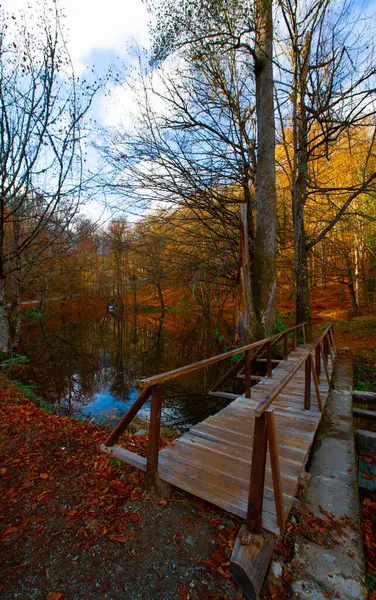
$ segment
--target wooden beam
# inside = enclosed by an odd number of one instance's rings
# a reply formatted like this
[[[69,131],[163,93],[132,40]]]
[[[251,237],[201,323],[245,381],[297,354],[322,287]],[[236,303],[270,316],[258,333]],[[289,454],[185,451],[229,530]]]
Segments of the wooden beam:
[[[363,409],[358,408],[354,407],[353,410],[353,416],[357,418],[367,419],[372,420],[376,420],[376,411]]]
[[[273,554],[276,538],[272,533],[264,532],[252,536],[244,524],[240,529],[235,543],[230,562],[230,572],[233,578],[242,590],[247,600],[256,600],[260,593],[263,582]]]
[[[266,379],[266,376],[253,375],[252,374],[250,378],[252,382],[253,381],[260,381]],[[243,374],[238,374],[236,377],[240,379],[244,379],[245,377],[245,375]]]
[[[259,417],[255,417],[251,470],[248,503],[247,516],[247,526],[251,533],[258,533],[261,531],[262,523],[262,513],[264,489],[266,460],[267,448],[267,433],[265,412]]]
[[[226,381],[232,377],[236,376],[241,369],[242,369],[244,361],[244,357],[242,357],[233,365],[226,372],[215,385],[212,390],[213,392],[219,390]]]
[[[166,498],[170,498],[172,494],[172,492],[173,486],[169,483],[163,480],[158,476],[157,475],[156,486],[157,494],[159,497]]]
[[[225,392],[217,391],[210,391],[209,390],[208,395],[215,397],[227,399],[231,400],[235,400],[240,397],[241,397],[241,394],[237,394]]]
[[[132,466],[137,468],[143,471],[146,471],[147,463],[146,458],[138,455],[120,446],[112,446],[110,447],[103,444],[100,447],[101,451],[105,452],[110,455],[117,459],[121,460]]]
[[[245,354],[245,369],[244,373],[245,393],[245,397],[250,399],[251,395],[251,362],[250,351],[246,351]]]
[[[263,346],[271,338],[269,338],[227,352],[183,367],[166,372],[162,374],[140,380],[139,384],[142,387],[147,387],[184,375],[217,363],[227,358],[229,358],[245,351]]]
[[[281,533],[284,531],[285,525],[285,517],[282,485],[278,449],[278,445],[276,435],[273,410],[269,409],[266,413],[266,420],[267,434],[269,445],[270,459],[274,494],[277,520]]]
[[[293,362],[290,369],[283,378],[278,381],[275,385],[271,387],[271,390],[258,405],[255,409],[255,415],[259,416],[267,410],[267,409],[287,385],[295,374],[302,366],[312,352],[314,351],[317,344],[321,344],[327,333],[327,328],[316,341],[312,345],[309,350],[305,353],[301,359]],[[323,353],[324,364],[329,383],[329,377],[327,364],[325,362],[325,357]]]
[[[323,408],[320,390],[319,387],[319,382],[317,374],[315,367],[314,360],[312,355],[310,355],[311,369],[313,377],[316,395],[319,409],[321,413],[323,412]]]
[[[320,351],[321,349],[319,344],[316,345],[315,354],[315,367],[316,373],[318,378],[320,378],[321,370],[321,360]]]
[[[139,385],[142,387],[148,387],[194,371],[217,363],[225,359],[255,348],[260,348],[268,342],[276,343],[283,335],[285,333],[293,332],[296,340],[296,330],[300,328],[304,324],[300,324],[284,330],[285,331],[265,339],[240,347],[219,355],[188,365],[151,377],[140,380]]]
[[[272,345],[270,341],[266,343],[267,351],[267,375],[270,379],[272,376]]]
[[[353,401],[358,403],[371,404],[376,404],[376,393],[354,390],[353,393]]]
[[[149,428],[149,440],[148,447],[147,468],[146,485],[149,487],[153,487],[156,485],[156,481],[158,466],[159,444],[160,438],[160,428],[162,404],[162,385],[158,384],[152,388],[151,410]]]
[[[280,359],[276,359],[272,358],[271,360],[272,364],[278,365],[283,361]],[[256,362],[265,363],[267,362],[267,358],[255,358]]]
[[[320,346],[321,354],[322,358],[325,372],[327,379],[329,385],[330,382],[330,375],[329,375],[327,359],[325,355],[325,350],[320,342]]]
[[[287,360],[288,358],[288,335],[286,334],[285,333],[283,337],[284,349],[284,359]]]
[[[305,363],[305,381],[304,402],[304,409],[309,411],[310,407],[311,385],[311,364],[310,355],[306,358]]]
[[[126,414],[122,417],[114,429],[105,441],[104,445],[109,447],[114,445],[120,436],[142,407],[151,394],[152,388],[148,387],[143,390],[139,395],[135,401],[128,410]]]

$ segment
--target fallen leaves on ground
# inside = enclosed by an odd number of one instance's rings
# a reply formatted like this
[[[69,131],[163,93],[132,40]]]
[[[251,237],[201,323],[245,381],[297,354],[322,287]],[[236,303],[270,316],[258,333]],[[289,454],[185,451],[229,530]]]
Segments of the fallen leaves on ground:
[[[367,562],[366,566],[367,574],[367,581],[368,595],[369,599],[376,600],[376,501],[368,497],[363,499],[361,507],[361,522],[364,542],[366,550],[366,558]],[[360,457],[364,460],[364,456]],[[376,457],[373,457],[374,462]]]
[[[137,545],[138,531],[145,531],[145,513],[140,515],[131,505],[138,500],[150,501],[155,507],[157,514],[172,507],[176,499],[159,499],[143,490],[144,476],[142,472],[113,459],[98,449],[108,433],[103,427],[48,414],[35,405],[7,380],[0,376],[0,476],[3,493],[0,497],[0,556],[0,595],[19,588],[19,582],[27,571],[34,584],[45,600],[63,600],[71,591],[56,585],[56,567],[69,556],[62,572],[68,573],[72,559],[91,555],[91,551],[98,550],[104,575],[110,575],[112,566],[107,555],[111,547],[111,556],[128,556],[130,561],[154,548]],[[213,551],[206,562],[198,562],[210,577],[205,580],[202,590],[179,581],[175,589],[180,598],[187,600],[226,600],[243,597],[233,586],[229,572],[229,560],[240,523],[235,517],[219,519],[216,511],[203,501],[197,500],[194,511],[198,507],[210,529],[215,531]],[[75,572],[75,581],[96,590],[101,595],[107,593],[112,583],[123,591],[125,583],[119,579],[106,577],[97,581],[98,571],[85,570],[82,575],[78,567]],[[120,439],[120,444],[129,450],[143,456],[147,455],[148,437],[125,432]],[[188,533],[190,522],[185,516],[180,528],[171,539],[181,547]],[[48,559],[57,546],[58,563],[49,563]],[[134,562],[134,569],[144,569],[144,561]],[[150,532],[150,542],[158,534],[158,527],[155,532]],[[214,580],[215,590],[208,589],[209,582]],[[230,595],[219,591],[223,588],[232,590]],[[171,440],[161,440],[162,447]],[[174,546],[174,560],[178,560]],[[188,569],[191,564],[186,557]]]
[[[123,544],[127,539],[125,532],[127,523],[135,523],[141,518],[132,511],[124,512],[124,500],[138,500],[142,496],[143,472],[124,466],[120,469],[118,462],[99,451],[99,447],[106,435],[106,430],[102,427],[58,416],[47,414],[29,400],[10,382],[1,375],[0,383],[0,477],[2,484],[2,493],[0,497],[0,544],[6,544],[9,539],[15,540],[32,536],[36,537],[48,527],[52,542],[69,532],[72,548],[89,547],[97,543],[103,535],[116,544]],[[121,444],[126,448],[146,457],[147,437],[125,433],[121,439]],[[0,564],[0,580],[13,574],[16,568],[13,560],[7,558],[7,552],[3,552],[3,558]],[[57,600],[63,598],[62,593],[52,592],[48,596],[48,600]]]

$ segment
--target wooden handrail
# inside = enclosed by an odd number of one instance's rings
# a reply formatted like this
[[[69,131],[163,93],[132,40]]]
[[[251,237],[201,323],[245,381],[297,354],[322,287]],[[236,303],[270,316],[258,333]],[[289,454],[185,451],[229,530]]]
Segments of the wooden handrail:
[[[282,336],[305,326],[305,323],[303,323],[292,327],[280,333],[270,337],[232,350],[219,355],[214,356],[207,359],[178,368],[164,373],[140,380],[139,385],[144,388],[158,384],[180,376],[206,367],[246,351],[266,345],[271,342],[273,344],[277,342]]]
[[[251,532],[256,534],[261,531],[262,523],[262,512],[265,477],[267,440],[269,443],[269,447],[277,522],[282,532],[284,528],[285,520],[282,485],[279,461],[278,447],[273,412],[270,406],[298,370],[305,364],[305,383],[304,406],[306,410],[310,410],[311,376],[313,377],[317,400],[320,411],[323,411],[318,379],[320,352],[321,352],[329,384],[329,376],[326,355],[330,353],[332,364],[335,356],[334,338],[331,324],[311,346],[301,359],[295,363],[283,379],[276,384],[265,398],[255,409],[255,421],[254,436],[251,465],[251,470],[247,517],[247,525]],[[294,348],[296,343],[296,331],[295,329],[293,343]],[[284,354],[286,354],[286,337],[284,343]],[[316,365],[312,355],[313,350],[315,353]]]
[[[106,446],[113,446],[120,436],[142,407],[151,394],[153,389],[150,387],[144,389],[139,395],[123,417],[119,421],[114,429],[111,433],[106,440],[104,444]]]
[[[301,359],[294,363],[292,367],[284,377],[274,385],[269,393],[258,405],[255,410],[255,415],[258,417],[262,415],[269,407],[287,385],[292,378],[305,362],[311,353],[315,350],[317,345],[321,343],[326,337],[332,326],[331,324],[312,345],[309,350],[305,353]]]

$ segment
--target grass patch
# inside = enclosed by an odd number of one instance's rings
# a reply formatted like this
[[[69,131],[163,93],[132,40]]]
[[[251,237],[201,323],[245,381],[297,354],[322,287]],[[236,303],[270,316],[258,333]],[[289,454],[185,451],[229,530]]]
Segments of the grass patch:
[[[364,351],[357,352],[354,356],[354,388],[361,391],[376,391],[376,348],[371,348]]]

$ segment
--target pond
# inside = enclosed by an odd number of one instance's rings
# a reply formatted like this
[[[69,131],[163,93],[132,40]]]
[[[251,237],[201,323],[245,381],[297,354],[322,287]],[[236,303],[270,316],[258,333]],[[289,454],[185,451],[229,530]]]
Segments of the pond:
[[[224,352],[231,343],[234,336],[231,325],[231,320],[218,314],[206,315],[186,311],[165,313],[164,318],[157,314],[139,313],[129,310],[119,314],[111,314],[99,309],[93,316],[85,313],[65,316],[56,315],[50,320],[44,319],[39,323],[28,324],[23,327],[21,351],[30,361],[28,367],[22,371],[22,380],[26,383],[36,382],[39,386],[38,394],[49,400],[60,414],[84,418],[104,423],[116,420],[125,413],[139,393],[138,381],[142,378],[160,373]],[[172,380],[163,386],[163,404],[162,425],[175,427],[184,430],[222,408],[227,402],[206,395],[228,364],[215,365],[203,370]],[[150,405],[146,403],[138,415],[148,420]]]

